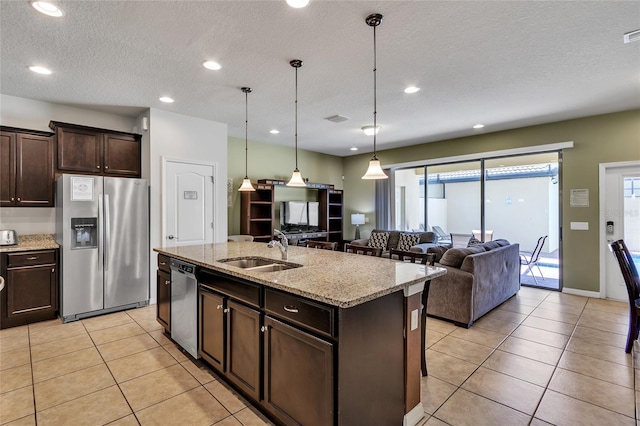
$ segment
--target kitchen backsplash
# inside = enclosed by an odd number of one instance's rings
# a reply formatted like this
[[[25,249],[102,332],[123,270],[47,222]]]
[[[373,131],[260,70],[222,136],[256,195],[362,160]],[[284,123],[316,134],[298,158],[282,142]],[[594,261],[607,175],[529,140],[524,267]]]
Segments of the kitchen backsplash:
[[[11,229],[16,231],[18,235],[35,234],[55,234],[55,208],[48,208],[2,207],[0,210],[0,229]]]

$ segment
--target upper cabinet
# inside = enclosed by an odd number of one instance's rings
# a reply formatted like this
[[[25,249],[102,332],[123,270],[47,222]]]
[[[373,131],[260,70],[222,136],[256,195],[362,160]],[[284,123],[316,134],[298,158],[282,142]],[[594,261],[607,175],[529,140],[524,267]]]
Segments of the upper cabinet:
[[[0,207],[54,207],[54,141],[51,133],[0,126],[0,183]]]
[[[57,140],[57,168],[59,172],[85,173],[129,177],[141,177],[141,135],[89,127],[66,123],[51,121],[49,125],[55,132]]]

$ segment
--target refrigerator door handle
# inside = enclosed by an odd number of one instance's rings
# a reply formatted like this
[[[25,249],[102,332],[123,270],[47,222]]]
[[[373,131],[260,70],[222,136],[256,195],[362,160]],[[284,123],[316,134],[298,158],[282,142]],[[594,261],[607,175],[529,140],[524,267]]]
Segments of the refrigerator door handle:
[[[103,221],[104,217],[103,212],[103,202],[101,194],[98,198],[98,270],[102,270],[103,255],[104,231],[104,225]]]
[[[105,193],[104,198],[104,259],[104,271],[108,271],[109,266],[110,246],[110,202],[109,195]]]

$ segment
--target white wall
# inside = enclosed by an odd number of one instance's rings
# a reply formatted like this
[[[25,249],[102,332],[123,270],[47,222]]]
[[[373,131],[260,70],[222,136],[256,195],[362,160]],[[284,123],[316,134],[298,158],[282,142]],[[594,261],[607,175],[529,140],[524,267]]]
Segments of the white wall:
[[[162,178],[162,157],[167,158],[215,163],[216,173],[214,187],[215,194],[214,219],[214,242],[225,242],[227,237],[227,210],[226,189],[227,167],[227,125],[215,122],[163,111],[152,108],[149,112],[150,170],[151,196],[150,203],[151,210],[150,237],[152,249],[163,246],[162,235],[162,190],[161,186]],[[150,270],[152,278],[156,276],[157,262],[157,253],[152,252]],[[151,285],[151,291],[152,304],[156,299],[156,292],[155,285]]]

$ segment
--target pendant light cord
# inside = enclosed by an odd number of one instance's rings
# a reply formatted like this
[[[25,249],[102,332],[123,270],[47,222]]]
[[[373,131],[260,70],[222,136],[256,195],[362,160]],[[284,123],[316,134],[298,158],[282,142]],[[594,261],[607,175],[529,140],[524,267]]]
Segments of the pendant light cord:
[[[295,67],[295,170],[298,171],[298,154],[297,150],[298,142],[298,67]]]
[[[377,80],[376,76],[377,72],[377,56],[376,51],[377,53],[376,44],[376,24],[373,27],[373,34],[374,56],[374,65],[373,69],[374,79],[374,113],[373,111],[374,118],[373,139],[374,145],[373,158],[371,159],[377,160],[376,149],[377,120]]]
[[[246,90],[245,93],[245,179],[249,178],[248,177],[248,94],[249,90]]]

